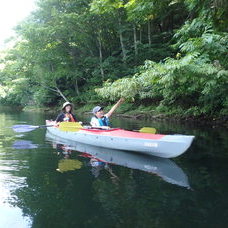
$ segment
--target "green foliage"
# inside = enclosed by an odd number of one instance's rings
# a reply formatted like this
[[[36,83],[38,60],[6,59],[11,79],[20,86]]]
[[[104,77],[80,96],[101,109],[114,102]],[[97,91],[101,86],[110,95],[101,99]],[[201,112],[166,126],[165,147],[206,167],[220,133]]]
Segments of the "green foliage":
[[[186,0],[184,1],[189,10],[191,14],[195,14],[197,17],[202,18],[207,22],[213,24],[216,29],[222,31],[226,31],[227,33],[228,23],[228,2],[225,0],[213,0],[215,1],[207,0],[202,1],[194,0]]]
[[[58,104],[64,96],[75,103],[81,104],[115,101],[122,96],[130,102],[136,100],[139,104],[143,101],[152,102],[158,104],[157,111],[180,113],[188,115],[226,115],[227,111],[228,77],[228,49],[228,40],[227,1],[223,0],[209,1],[186,0],[180,1],[166,0],[162,1],[154,0],[71,0],[38,0],[37,5],[37,10],[28,18],[17,26],[16,31],[20,39],[16,42],[15,46],[1,55],[0,84],[0,101],[4,103],[25,105],[29,104],[42,105],[51,105]]]
[[[96,90],[101,97],[106,98],[107,98],[114,101],[119,98],[132,99],[134,98],[139,91],[140,87],[139,83],[137,79],[138,78],[132,77],[134,78],[125,78],[117,80],[116,81],[112,83],[108,81],[107,81],[103,84],[103,88],[97,89]]]
[[[124,78],[111,83],[104,83],[103,88],[97,89],[99,95],[110,99],[115,100],[122,96],[126,98],[134,97],[138,99],[154,99],[159,100],[160,104],[156,111],[164,111],[167,113],[173,113],[177,112],[187,115],[200,115],[204,114],[211,115],[224,114],[227,107],[228,81],[228,66],[227,62],[228,56],[228,34],[224,32],[217,32],[214,28],[214,21],[204,16],[208,13],[199,10],[201,16],[192,20],[187,21],[176,33],[173,38],[178,40],[172,47],[179,51],[174,59],[169,57],[158,63],[151,61],[146,61],[143,67],[140,68],[140,72],[129,78]],[[192,7],[190,1],[186,1],[191,11],[195,6],[199,7],[199,3],[192,1]],[[133,0],[128,7],[132,7],[136,4]],[[205,10],[204,4],[202,10]],[[169,109],[174,111],[168,111]]]
[[[128,20],[136,23],[139,24],[145,23],[145,21],[154,17],[155,17],[156,7],[156,1],[151,1],[147,0],[145,1],[141,0],[139,1],[131,0],[125,5],[126,11],[127,9]]]
[[[109,13],[115,11],[115,10],[123,7],[124,5],[123,1],[121,0],[111,0],[113,1],[107,0],[92,0],[91,5],[91,11],[98,14]]]
[[[15,79],[7,83],[6,85],[2,86],[1,85],[0,101],[1,103],[8,104],[19,105],[23,103],[26,104],[28,104],[30,100],[29,98],[31,94],[28,87],[28,82],[26,78],[21,78],[19,79]]]
[[[180,105],[184,108],[190,109],[187,113],[192,113],[193,115],[205,113],[209,114],[218,112],[224,108],[227,100],[228,89],[228,71],[211,63],[204,56],[197,53],[193,53],[187,55],[180,59],[167,58],[164,62],[157,63],[149,61],[146,62],[140,73],[131,78],[126,78],[120,79],[112,83],[108,82],[105,83],[103,88],[97,89],[98,94],[103,97],[108,98],[114,101],[120,97],[129,98],[137,97],[141,99],[149,98],[154,99],[159,99],[162,106],[178,106]],[[192,108],[192,106],[196,106],[197,105],[199,112]]]

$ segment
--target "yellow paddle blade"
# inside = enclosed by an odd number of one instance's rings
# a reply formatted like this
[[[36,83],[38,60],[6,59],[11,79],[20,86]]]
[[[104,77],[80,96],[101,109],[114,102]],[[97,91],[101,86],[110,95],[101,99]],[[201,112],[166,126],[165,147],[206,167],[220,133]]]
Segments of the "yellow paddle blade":
[[[144,133],[148,133],[155,134],[156,133],[156,129],[154,128],[146,127],[144,127],[140,129],[139,132]]]
[[[69,131],[74,132],[78,131],[84,127],[78,122],[61,122],[59,125],[59,129],[63,131]]]

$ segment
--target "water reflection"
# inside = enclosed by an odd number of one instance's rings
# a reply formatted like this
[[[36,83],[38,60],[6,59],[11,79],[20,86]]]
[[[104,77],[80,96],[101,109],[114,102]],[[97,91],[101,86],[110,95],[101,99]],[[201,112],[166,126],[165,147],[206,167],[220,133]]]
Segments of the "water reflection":
[[[69,145],[57,149],[53,149],[49,142],[45,144],[45,129],[39,129],[22,135],[16,134],[8,127],[20,123],[42,125],[45,119],[55,118],[55,114],[46,116],[32,112],[0,115],[0,207],[0,227],[146,227],[227,227],[228,213],[227,207],[228,201],[227,167],[228,159],[228,129],[214,129],[190,124],[186,125],[166,122],[139,120],[113,119],[113,126],[129,129],[138,129],[143,126],[155,127],[159,133],[175,133],[197,135],[196,139],[189,151],[182,156],[169,161],[181,167],[190,179],[194,192],[175,184],[170,184],[163,180],[164,174],[155,163],[138,167],[140,160],[136,159],[134,168],[132,159],[119,159],[123,162],[118,165],[118,160],[114,155],[108,158],[107,151],[94,153],[75,152]],[[34,144],[39,148],[27,149],[12,148],[15,140],[27,140]],[[73,167],[71,171],[58,172],[59,164],[68,160],[74,160],[73,164],[66,162],[66,168]],[[91,176],[92,170],[98,170],[99,166],[99,172],[95,171]],[[94,179],[94,174],[99,175]]]
[[[188,178],[181,168],[169,159],[161,158],[150,156],[132,153],[127,152],[123,151],[110,149],[83,144],[74,142],[74,141],[62,139],[62,138],[54,136],[48,132],[46,134],[46,139],[52,143],[56,149],[62,148],[65,159],[70,157],[71,150],[75,150],[81,152],[80,156],[89,158],[89,163],[92,168],[92,172],[95,177],[98,177],[101,170],[104,169],[110,173],[112,177],[117,177],[113,172],[111,168],[111,164],[123,166],[128,168],[140,170],[157,175],[167,182],[173,184],[188,188],[190,188]],[[72,170],[72,163],[69,170]],[[66,172],[66,165],[65,170]]]
[[[25,216],[23,216],[23,212],[22,209],[16,206],[17,199],[18,198],[11,194],[16,189],[22,187],[26,185],[25,183],[26,181],[24,177],[19,177],[12,174],[19,168],[17,161],[12,161],[8,160],[10,161],[0,161],[1,162],[0,171],[0,190],[1,194],[0,201],[0,227],[14,227],[23,228],[30,227],[31,222],[29,217]]]
[[[66,158],[64,159],[59,160],[58,167],[56,170],[62,173],[64,172],[76,170],[81,168],[82,166],[82,162],[81,162],[78,160]]]
[[[38,148],[38,145],[34,144],[32,141],[28,140],[17,140],[13,143],[12,147],[15,149],[33,149]]]

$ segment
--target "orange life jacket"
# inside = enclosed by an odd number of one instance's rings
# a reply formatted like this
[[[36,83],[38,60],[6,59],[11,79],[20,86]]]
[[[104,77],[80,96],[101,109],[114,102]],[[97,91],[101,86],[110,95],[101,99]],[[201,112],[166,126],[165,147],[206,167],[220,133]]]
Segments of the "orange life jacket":
[[[65,117],[69,118],[69,122],[76,122],[72,115],[73,114],[67,113],[65,113]]]

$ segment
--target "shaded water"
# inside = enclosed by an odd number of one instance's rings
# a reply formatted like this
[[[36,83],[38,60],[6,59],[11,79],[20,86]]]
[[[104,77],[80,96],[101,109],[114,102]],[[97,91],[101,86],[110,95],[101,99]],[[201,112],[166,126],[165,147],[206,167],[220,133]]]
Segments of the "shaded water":
[[[1,194],[0,203],[0,227],[150,227],[226,227],[228,220],[228,185],[227,181],[228,173],[227,169],[228,155],[228,130],[221,128],[202,127],[192,124],[187,124],[164,122],[143,121],[115,118],[112,122],[115,127],[121,127],[127,129],[138,129],[143,126],[155,127],[159,133],[173,133],[195,135],[196,139],[191,147],[186,153],[175,159],[162,159],[126,153],[122,151],[117,154],[115,150],[108,150],[90,147],[70,142],[64,142],[59,139],[48,136],[45,129],[39,129],[22,134],[13,132],[10,126],[19,124],[43,125],[45,119],[54,118],[54,116],[35,113],[18,112],[13,114],[0,113],[0,190]],[[88,116],[82,120],[88,122]]]

